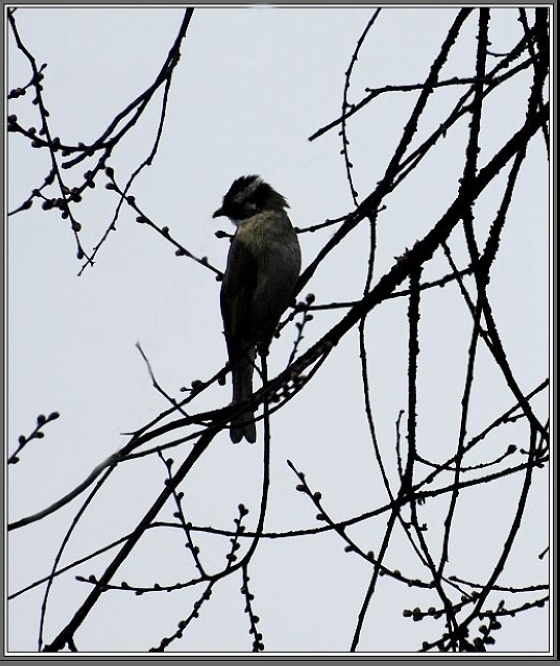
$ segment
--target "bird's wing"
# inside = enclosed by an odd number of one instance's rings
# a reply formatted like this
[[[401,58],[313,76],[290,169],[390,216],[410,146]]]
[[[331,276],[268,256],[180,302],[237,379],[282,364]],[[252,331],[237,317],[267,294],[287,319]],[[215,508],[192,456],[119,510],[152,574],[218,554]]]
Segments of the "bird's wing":
[[[227,265],[222,284],[220,296],[220,302],[227,344],[230,351],[235,350],[239,354],[240,344],[247,344],[251,342],[243,339],[252,301],[258,278],[258,263],[248,247],[239,235],[235,236],[231,244],[228,256]]]

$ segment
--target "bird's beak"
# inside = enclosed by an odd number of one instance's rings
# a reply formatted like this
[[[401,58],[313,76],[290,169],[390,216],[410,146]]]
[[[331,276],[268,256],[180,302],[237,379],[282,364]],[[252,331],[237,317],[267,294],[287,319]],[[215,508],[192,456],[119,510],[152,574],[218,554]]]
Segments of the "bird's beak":
[[[220,208],[213,213],[212,217],[215,218],[222,216],[226,215],[225,214],[222,208]]]

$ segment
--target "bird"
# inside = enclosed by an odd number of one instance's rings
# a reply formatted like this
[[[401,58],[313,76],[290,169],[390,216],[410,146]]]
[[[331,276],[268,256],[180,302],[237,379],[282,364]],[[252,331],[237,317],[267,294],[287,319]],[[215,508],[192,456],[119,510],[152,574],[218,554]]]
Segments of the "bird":
[[[252,383],[256,351],[265,355],[281,316],[290,303],[301,267],[301,252],[296,233],[286,212],[289,205],[286,199],[256,174],[237,178],[223,198],[221,207],[213,213],[213,218],[226,216],[236,227],[230,246],[220,292],[220,306],[228,355],[232,376],[233,391],[232,404],[236,405],[247,400],[253,392]],[[253,410],[249,409],[231,418],[230,437],[234,444],[245,438],[250,443],[256,442],[256,429]]]

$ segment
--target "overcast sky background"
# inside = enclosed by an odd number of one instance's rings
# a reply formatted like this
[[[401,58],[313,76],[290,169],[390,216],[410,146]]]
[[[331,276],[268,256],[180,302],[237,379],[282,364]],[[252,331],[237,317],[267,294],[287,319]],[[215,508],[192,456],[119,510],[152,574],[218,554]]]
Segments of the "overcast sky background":
[[[80,267],[68,221],[36,207],[9,220],[9,451],[20,434],[32,431],[37,414],[58,410],[62,417],[45,428],[45,440],[31,442],[10,472],[9,504],[11,521],[46,507],[77,485],[94,467],[127,441],[126,435],[163,411],[168,403],[155,392],[135,344],[140,341],[162,386],[173,396],[193,380],[210,378],[227,359],[218,304],[219,285],[211,272],[174,252],[172,247],[127,209],[91,268],[77,278]],[[132,191],[142,211],[192,251],[222,269],[229,243],[214,236],[217,229],[233,231],[228,221],[211,219],[233,179],[256,172],[289,199],[293,224],[303,228],[352,211],[336,129],[312,143],[306,139],[320,126],[339,116],[345,69],[373,8],[283,9],[256,7],[196,9],[173,80],[161,146],[153,165],[139,176]],[[39,63],[46,62],[44,93],[53,134],[67,143],[94,140],[111,119],[154,80],[180,27],[184,9],[18,9],[16,16],[22,39]],[[297,480],[285,461],[290,459],[323,494],[334,519],[348,518],[386,501],[363,416],[356,331],[342,341],[314,381],[273,419],[272,484],[266,530],[279,531],[315,526],[315,508],[295,487]],[[337,536],[327,535],[261,542],[251,570],[255,606],[267,651],[346,651],[371,570],[347,552]],[[490,289],[495,313],[512,366],[523,390],[530,391],[548,375],[548,178],[542,136],[532,141]],[[446,459],[454,452],[471,321],[456,287],[430,292],[423,302],[418,439],[430,459]],[[422,82],[457,9],[384,9],[360,56],[349,97],[358,102],[366,86]],[[434,224],[453,199],[461,172],[467,125],[464,121],[388,203],[380,219],[377,279]],[[231,528],[240,501],[251,509],[248,519],[257,520],[261,477],[261,446],[232,445],[225,431],[213,443],[188,478],[185,505],[194,524]],[[107,594],[77,636],[81,651],[146,650],[174,630],[198,596],[194,590],[164,595]],[[63,561],[68,562],[126,533],[149,506],[164,479],[162,463],[153,458],[120,466],[75,531]],[[389,460],[394,457],[395,421],[406,404],[407,300],[398,298],[373,312],[367,328],[378,439]],[[459,506],[450,573],[476,581],[492,567],[516,503],[520,481],[516,476],[489,488],[478,487]],[[348,125],[357,189],[363,198],[380,180],[416,97],[395,94],[366,109]],[[423,639],[437,636],[435,624],[402,618],[403,608],[432,605],[436,595],[409,591],[385,581],[368,614],[361,649],[369,651],[417,651]],[[187,651],[251,651],[251,639],[238,577],[221,582],[198,619],[172,648]],[[79,502],[10,536],[9,582],[12,592],[46,574]],[[173,583],[192,575],[179,534],[161,530],[147,537],[115,577],[133,584]],[[548,510],[547,472],[538,472],[521,538],[527,546],[506,569],[503,585],[546,583],[549,563],[536,558],[547,546]],[[359,299],[365,278],[368,236],[364,228],[328,258],[309,286],[320,302]],[[526,88],[516,81],[489,99],[480,159],[483,165],[525,119]],[[515,402],[485,350],[481,353],[470,433],[475,434]],[[10,139],[9,208],[20,204],[48,172],[48,153],[31,149],[19,135]],[[496,650],[541,651],[549,647],[547,607],[504,622]],[[110,160],[121,185],[151,149],[160,113],[155,103]],[[8,628],[10,651],[35,651],[42,587],[11,602]],[[102,188],[103,177],[76,210],[86,248],[95,244],[108,225],[118,198]],[[90,589],[69,577],[55,584],[46,625],[46,641],[53,638]],[[469,76],[473,68],[477,19],[472,15],[443,75]],[[521,36],[515,9],[492,10],[492,50],[505,53]],[[400,533],[385,564],[421,578],[424,573]],[[26,84],[30,77],[28,64],[8,35],[9,88]],[[376,553],[386,525],[384,520],[359,525],[352,533]],[[293,327],[274,346],[269,360],[271,376],[283,368],[292,347]],[[306,331],[305,349],[336,321],[340,313],[317,313]],[[435,125],[420,127],[423,136],[436,126],[459,92],[440,91],[430,105]],[[487,230],[502,190],[491,188],[477,209],[477,225]],[[224,407],[230,400],[230,382],[201,396],[198,410]],[[300,235],[304,268],[332,232]],[[39,125],[35,108],[23,97],[10,108],[24,126]],[[219,568],[224,555],[215,538],[200,536],[201,550]],[[496,438],[489,460],[513,443],[527,445],[513,423],[507,440]],[[103,571],[104,556],[77,569],[82,575]],[[435,258],[425,280],[447,273],[443,258]],[[431,525],[446,515],[432,502]],[[549,405],[545,396],[535,403],[542,419]],[[181,461],[188,448],[171,454]]]

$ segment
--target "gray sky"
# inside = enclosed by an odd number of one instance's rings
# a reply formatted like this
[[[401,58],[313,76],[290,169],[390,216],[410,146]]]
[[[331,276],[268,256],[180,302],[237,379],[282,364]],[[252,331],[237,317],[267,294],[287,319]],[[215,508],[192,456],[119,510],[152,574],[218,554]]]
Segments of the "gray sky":
[[[32,441],[10,473],[10,519],[42,510],[78,484],[94,467],[127,441],[126,435],[163,411],[168,404],[154,389],[135,343],[141,344],[161,385],[175,397],[195,379],[208,379],[226,362],[218,302],[219,285],[211,272],[182,256],[127,209],[91,268],[81,275],[69,222],[37,206],[9,220],[9,451],[20,434],[32,431],[37,414],[58,410],[62,418],[46,427],[44,441]],[[210,217],[234,178],[256,172],[288,198],[293,225],[303,228],[352,211],[337,129],[313,142],[306,140],[318,128],[340,114],[344,75],[356,43],[374,9],[279,9],[257,7],[196,9],[174,76],[160,149],[154,162],[136,181],[132,191],[142,211],[196,254],[223,269],[228,245],[215,230],[233,231],[228,221]],[[153,81],[180,27],[183,9],[58,9],[18,9],[16,16],[22,38],[39,63],[46,62],[44,89],[53,134],[68,143],[94,140],[114,116]],[[272,483],[266,530],[281,531],[316,526],[315,507],[293,488],[298,481],[285,462],[290,459],[322,495],[335,520],[357,515],[387,501],[363,416],[357,331],[343,340],[312,383],[273,420]],[[261,542],[250,575],[267,651],[347,651],[370,571],[334,534]],[[548,374],[548,183],[542,136],[532,141],[492,279],[493,307],[512,366],[524,392],[535,388]],[[471,319],[456,287],[430,292],[423,301],[418,434],[421,450],[434,461],[454,455]],[[379,221],[376,280],[435,223],[456,195],[468,126],[465,120],[387,203]],[[365,87],[418,82],[424,79],[456,9],[384,9],[359,58],[350,93],[351,102],[361,99]],[[226,431],[217,438],[188,478],[184,503],[193,524],[231,528],[240,501],[250,508],[249,521],[258,519],[261,446],[232,445]],[[146,650],[173,631],[197,598],[197,590],[137,597],[123,592],[108,593],[78,635],[78,646],[85,651]],[[397,298],[373,311],[367,329],[377,434],[395,484],[395,421],[406,404],[407,300]],[[477,581],[493,566],[520,493],[518,477],[462,494],[448,573]],[[120,466],[74,533],[63,561],[68,562],[129,531],[161,488],[164,469],[152,458]],[[350,151],[359,197],[367,195],[382,176],[416,97],[393,93],[357,115],[349,125]],[[385,579],[368,614],[361,649],[368,651],[417,651],[423,639],[438,635],[434,623],[403,619],[402,609],[434,604],[435,597]],[[251,640],[238,578],[223,581],[175,650],[251,651]],[[13,591],[46,574],[79,501],[41,522],[11,533],[9,579]],[[194,575],[178,529],[148,534],[114,580],[140,584],[170,584]],[[502,585],[521,586],[547,582],[549,561],[536,558],[547,547],[547,472],[540,472],[533,487],[520,550],[506,569]],[[365,278],[368,235],[364,227],[330,255],[307,289],[322,303],[360,298]],[[489,98],[480,159],[484,164],[524,120],[527,77]],[[474,435],[515,402],[486,350],[481,351],[469,434]],[[17,206],[48,173],[48,155],[10,136],[9,208]],[[548,649],[548,608],[504,621],[495,650],[530,651]],[[110,159],[120,185],[151,150],[160,108],[156,102]],[[101,180],[76,210],[85,247],[93,246],[107,227],[118,199]],[[11,602],[9,621],[10,650],[35,651],[42,587]],[[53,638],[89,590],[70,576],[55,583],[46,624],[46,641]],[[472,16],[443,76],[469,76],[473,70],[477,20]],[[515,10],[492,10],[491,50],[505,52],[520,38]],[[384,563],[411,576],[426,576],[400,532]],[[437,93],[420,136],[436,127],[457,98],[455,88]],[[493,186],[476,207],[477,229],[484,240],[502,190]],[[366,548],[378,552],[386,520],[362,522],[352,533]],[[29,67],[9,36],[9,88],[28,82]],[[296,330],[290,327],[274,345],[269,362],[271,374],[281,370],[289,355]],[[305,331],[304,350],[338,319],[339,312],[318,312]],[[514,423],[490,444],[486,459],[497,457],[511,443],[527,445]],[[230,383],[201,395],[197,410],[225,407],[230,399]],[[200,535],[200,547],[208,561],[220,568],[226,546],[213,537]],[[300,235],[304,267],[333,232]],[[24,97],[10,109],[26,127],[37,123],[36,108]],[[431,537],[438,538],[447,503],[430,502]],[[436,255],[424,279],[434,279],[448,272],[443,256]],[[83,575],[102,571],[106,556],[75,570]],[[460,233],[451,239],[458,259],[466,257]],[[535,403],[543,421],[548,405],[545,397]],[[172,457],[180,461],[189,449],[177,448]]]

